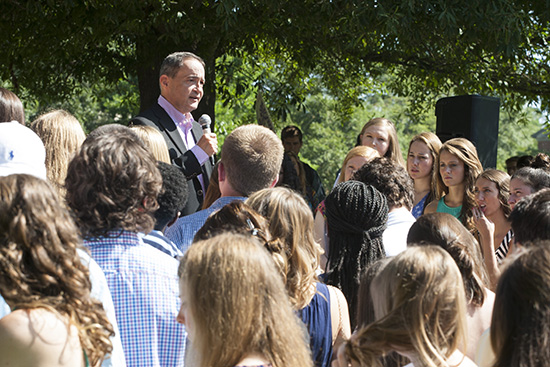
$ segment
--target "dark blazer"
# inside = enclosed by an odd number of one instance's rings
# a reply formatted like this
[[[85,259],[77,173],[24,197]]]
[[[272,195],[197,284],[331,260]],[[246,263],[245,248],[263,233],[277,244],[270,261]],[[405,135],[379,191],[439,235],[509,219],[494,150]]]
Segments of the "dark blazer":
[[[181,215],[187,215],[195,212],[200,209],[204,196],[203,191],[197,176],[203,173],[203,179],[206,190],[213,167],[210,159],[201,166],[193,153],[187,150],[185,143],[180,135],[174,122],[163,108],[157,103],[149,109],[141,113],[130,121],[129,125],[142,125],[151,126],[157,128],[164,137],[168,147],[171,162],[181,168],[188,179],[189,187],[188,201]],[[203,134],[202,128],[197,122],[193,121],[192,134],[196,143]]]

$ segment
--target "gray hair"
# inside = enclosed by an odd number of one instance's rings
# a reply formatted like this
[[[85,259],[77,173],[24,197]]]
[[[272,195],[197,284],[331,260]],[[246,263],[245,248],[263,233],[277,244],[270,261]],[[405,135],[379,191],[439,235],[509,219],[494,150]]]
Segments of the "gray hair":
[[[190,58],[194,59],[200,62],[204,68],[205,66],[206,68],[204,60],[200,57],[190,52],[175,52],[168,55],[163,61],[161,65],[160,70],[159,76],[166,75],[172,78],[177,74],[179,68],[183,66],[184,61]]]

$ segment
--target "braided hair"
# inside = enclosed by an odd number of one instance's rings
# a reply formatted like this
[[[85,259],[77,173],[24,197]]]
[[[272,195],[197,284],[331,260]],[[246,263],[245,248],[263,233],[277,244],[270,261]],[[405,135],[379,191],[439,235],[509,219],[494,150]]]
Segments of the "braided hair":
[[[358,181],[351,180],[337,185],[325,200],[329,239],[328,268],[326,274],[326,282],[341,289],[348,301],[351,320],[355,320],[357,293],[361,274],[364,269],[377,260],[385,257],[385,251],[382,240],[382,235],[387,226],[388,210],[386,198],[374,187]]]

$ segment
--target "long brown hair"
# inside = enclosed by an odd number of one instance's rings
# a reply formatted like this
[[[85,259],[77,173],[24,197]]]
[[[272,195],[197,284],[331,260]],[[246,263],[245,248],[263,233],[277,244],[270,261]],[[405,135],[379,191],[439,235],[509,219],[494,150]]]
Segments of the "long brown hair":
[[[482,173],[483,169],[482,165],[478,157],[476,148],[470,141],[464,138],[455,138],[447,141],[442,145],[437,160],[437,167],[440,167],[440,159],[442,151],[446,151],[455,156],[464,163],[464,193],[461,212],[460,213],[460,219],[466,228],[472,232],[475,230],[474,220],[472,210],[477,205],[474,192],[476,178]],[[438,168],[437,181],[437,190],[439,194],[448,193],[449,189],[444,183]]]
[[[291,306],[282,280],[270,256],[261,243],[249,235],[237,234],[228,232],[193,244],[185,254],[178,271],[180,281],[185,284],[186,298],[190,312],[193,316],[195,331],[192,342],[197,351],[200,367],[234,366],[249,354],[260,354],[276,367],[312,366],[307,332]]]
[[[23,125],[25,125],[25,117],[23,105],[21,101],[16,94],[7,89],[0,87],[0,122],[9,122],[14,120],[18,122]]]
[[[504,367],[521,367],[546,366],[550,358],[550,305],[550,240],[534,241],[515,255],[509,256],[506,267],[502,273],[498,283],[490,331],[491,341],[496,357],[495,366]]]
[[[487,169],[480,174],[476,179],[483,178],[495,184],[498,191],[498,199],[505,217],[508,218],[511,212],[511,208],[508,202],[508,198],[510,194],[510,176],[505,172],[499,170],[493,169]]]
[[[410,228],[407,239],[407,244],[412,244],[421,245],[425,244],[432,245],[438,245],[447,251],[455,261],[461,273],[464,285],[467,302],[479,307],[483,305],[486,297],[486,289],[489,283],[486,267],[482,257],[480,246],[473,235],[466,229],[460,221],[453,216],[447,213],[430,213],[420,216]]]
[[[91,284],[87,267],[83,265],[76,250],[80,242],[77,229],[68,212],[54,189],[44,181],[29,175],[11,175],[6,177],[0,177],[0,274],[0,292],[10,307],[22,309],[29,308],[43,308],[66,316],[70,323],[77,327],[81,345],[93,366],[97,366],[112,349],[109,337],[114,333],[100,302],[90,297]]]
[[[374,280],[371,287],[379,295],[374,301],[375,312],[378,320],[359,330],[354,338],[347,344],[346,351],[350,358],[359,361],[362,366],[380,366],[379,357],[392,350],[414,353],[423,365],[431,367],[446,365],[445,361],[458,347],[461,342],[465,343],[466,317],[466,303],[460,273],[454,261],[446,251],[436,246],[411,247],[396,256],[384,267]]]
[[[407,158],[410,151],[412,144],[417,141],[423,142],[428,148],[430,152],[432,159],[432,167],[430,185],[430,191],[427,198],[425,202],[425,206],[434,200],[440,200],[441,194],[437,189],[437,177],[439,174],[438,158],[439,154],[442,144],[438,136],[433,133],[429,132],[423,132],[419,134],[414,136],[411,140],[408,147]]]
[[[287,259],[286,285],[289,296],[296,309],[300,310],[309,304],[315,292],[314,284],[318,280],[315,273],[320,260],[321,248],[315,241],[313,237],[313,217],[307,204],[301,196],[292,190],[282,187],[261,190],[253,194],[247,199],[246,203],[263,215],[269,222],[269,230],[272,236],[278,239],[283,244]]]

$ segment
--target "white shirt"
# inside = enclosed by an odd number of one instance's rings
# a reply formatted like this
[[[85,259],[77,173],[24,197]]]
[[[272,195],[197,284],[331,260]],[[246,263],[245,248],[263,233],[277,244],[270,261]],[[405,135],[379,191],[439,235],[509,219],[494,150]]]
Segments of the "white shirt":
[[[404,251],[407,247],[407,237],[410,228],[415,221],[415,219],[411,212],[404,207],[401,207],[388,213],[387,229],[383,232],[383,241],[386,253],[386,256],[394,256]]]

